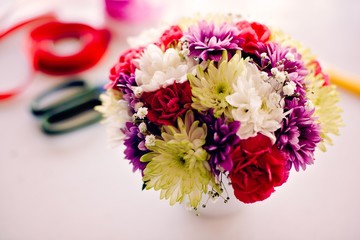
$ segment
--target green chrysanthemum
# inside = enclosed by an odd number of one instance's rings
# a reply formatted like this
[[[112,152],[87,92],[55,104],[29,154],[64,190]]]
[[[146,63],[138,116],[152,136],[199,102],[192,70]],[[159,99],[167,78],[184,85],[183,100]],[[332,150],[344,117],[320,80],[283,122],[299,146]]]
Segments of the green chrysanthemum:
[[[339,127],[343,126],[341,115],[342,110],[337,104],[340,99],[335,85],[330,85],[324,86],[325,81],[320,74],[316,75],[314,67],[312,63],[316,59],[309,49],[304,47],[300,42],[294,40],[289,36],[278,30],[272,30],[270,41],[280,42],[283,46],[296,48],[298,52],[302,55],[302,59],[309,72],[305,80],[306,86],[307,97],[313,104],[315,108],[314,116],[316,117],[321,129],[320,135],[322,140],[317,146],[321,151],[326,151],[326,144],[332,145],[331,135],[339,135]]]
[[[193,101],[192,107],[200,111],[206,111],[210,109],[214,109],[214,114],[217,118],[224,114],[231,119],[231,114],[232,106],[227,102],[225,98],[233,93],[233,85],[239,74],[243,69],[244,65],[240,63],[240,52],[236,53],[228,62],[227,52],[224,51],[222,58],[217,68],[212,60],[204,71],[199,65],[196,76],[188,73],[188,78],[192,87]]]
[[[194,121],[194,112],[188,111],[185,117],[185,121],[178,117],[178,128],[171,126],[165,126],[161,135],[164,140],[156,139],[154,145],[147,147],[152,151],[142,156],[141,161],[148,163],[143,173],[143,180],[146,184],[145,189],[150,189],[161,190],[160,198],[170,199],[170,204],[173,205],[177,202],[181,203],[185,200],[189,201],[192,208],[197,208],[201,200],[203,194],[207,193],[208,186],[214,182],[207,160],[209,156],[207,152],[201,147],[204,145],[207,132],[207,128],[205,124],[199,127],[199,121]]]
[[[315,107],[314,115],[319,123],[321,128],[321,132],[320,134],[322,141],[318,144],[318,148],[323,151],[327,150],[325,144],[333,145],[332,144],[331,134],[339,135],[339,127],[344,125],[343,124],[341,116],[342,109],[336,104],[340,101],[339,94],[336,90],[336,86],[331,84],[331,85],[324,86],[324,79],[319,75],[315,76],[314,69],[310,68],[309,70],[310,72],[307,78],[308,85],[307,86],[307,95],[308,99],[312,102]]]

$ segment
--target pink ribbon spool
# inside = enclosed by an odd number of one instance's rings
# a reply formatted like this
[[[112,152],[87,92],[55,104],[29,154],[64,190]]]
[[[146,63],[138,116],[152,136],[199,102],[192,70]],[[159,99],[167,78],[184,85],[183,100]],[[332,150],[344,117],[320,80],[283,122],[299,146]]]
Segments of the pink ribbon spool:
[[[131,6],[131,0],[105,0],[105,8],[108,15],[116,19],[121,20],[125,20],[128,18],[127,7],[128,9],[130,4]]]

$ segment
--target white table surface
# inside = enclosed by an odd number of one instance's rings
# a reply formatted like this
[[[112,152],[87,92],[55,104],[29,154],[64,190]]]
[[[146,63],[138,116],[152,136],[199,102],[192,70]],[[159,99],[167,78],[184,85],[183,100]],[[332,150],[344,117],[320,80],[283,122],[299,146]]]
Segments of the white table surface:
[[[315,163],[304,172],[291,172],[289,180],[265,201],[249,205],[239,203],[232,214],[217,216],[193,216],[180,207],[170,207],[167,201],[159,200],[159,193],[154,191],[141,191],[141,177],[139,173],[133,174],[127,161],[123,160],[122,148],[108,149],[105,126],[98,124],[77,132],[55,137],[45,136],[38,128],[39,122],[29,113],[29,103],[38,94],[62,80],[39,74],[27,90],[11,100],[0,102],[0,240],[36,240],[149,239],[153,240],[231,239],[360,239],[360,159],[359,155],[360,117],[360,97],[340,90],[342,99],[339,105],[344,109],[343,118],[346,126],[341,129],[341,135],[334,138],[334,144],[325,154],[317,150]],[[161,19],[172,19],[191,12],[228,11],[236,12],[284,30],[311,48],[321,61],[346,73],[360,77],[360,1],[354,0],[306,0],[298,1],[276,0],[272,1],[248,0],[197,0],[167,1],[163,0]],[[19,15],[26,10],[37,11],[45,6],[53,4],[66,20],[81,19],[86,22],[100,24],[101,2],[94,0],[60,1],[24,1],[15,12]],[[23,77],[27,68],[21,53],[21,38],[24,34],[20,32],[6,40],[0,41],[0,62],[1,84]],[[122,50],[126,48],[124,37],[129,34],[125,31],[113,41],[109,52],[98,66],[82,75],[95,84],[107,79],[108,71]],[[4,10],[13,0],[0,0],[0,9]],[[131,31],[140,30],[142,26],[136,26]]]

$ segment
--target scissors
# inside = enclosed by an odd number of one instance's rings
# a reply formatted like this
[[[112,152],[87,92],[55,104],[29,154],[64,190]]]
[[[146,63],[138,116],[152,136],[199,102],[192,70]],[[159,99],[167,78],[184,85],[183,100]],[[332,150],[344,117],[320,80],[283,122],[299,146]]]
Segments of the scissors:
[[[31,112],[42,121],[40,126],[43,132],[50,135],[55,135],[70,132],[98,122],[102,117],[100,113],[94,110],[94,107],[102,104],[98,96],[104,91],[103,87],[98,86],[96,87],[89,86],[84,80],[79,79],[75,79],[56,86],[42,93],[31,102]]]

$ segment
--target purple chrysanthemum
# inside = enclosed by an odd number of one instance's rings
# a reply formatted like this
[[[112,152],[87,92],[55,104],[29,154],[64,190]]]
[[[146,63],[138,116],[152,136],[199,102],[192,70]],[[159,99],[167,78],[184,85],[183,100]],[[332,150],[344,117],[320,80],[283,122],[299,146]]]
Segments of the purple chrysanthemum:
[[[146,167],[146,163],[141,162],[140,159],[142,155],[149,152],[149,151],[145,146],[145,137],[140,131],[138,126],[131,122],[127,122],[126,124],[126,128],[124,129],[124,133],[126,136],[124,142],[125,148],[124,152],[126,159],[130,160],[130,161],[133,166],[133,171],[139,170],[143,171]]]
[[[205,21],[200,21],[198,25],[194,25],[190,27],[188,31],[184,34],[184,38],[188,43],[189,52],[189,56],[192,57],[198,58],[205,61],[210,60],[219,61],[221,57],[224,50],[227,50],[230,59],[234,55],[236,51],[240,49],[239,45],[244,41],[238,37],[240,32],[236,27],[229,24],[225,23],[219,27],[212,23],[209,23]]]
[[[233,168],[233,163],[231,157],[231,151],[233,147],[239,143],[240,139],[236,133],[240,127],[240,121],[227,122],[227,120],[225,117],[215,118],[211,110],[207,115],[201,117],[206,124],[208,129],[206,140],[206,145],[205,143],[204,148],[210,155],[209,163],[211,167],[212,171],[218,175],[220,173],[219,169],[229,171]]]
[[[132,89],[132,87],[136,87],[137,85],[136,81],[135,80],[135,75],[133,74],[129,75],[122,73],[119,76],[118,80],[117,78],[117,83],[116,85],[121,92],[123,93],[123,99],[127,101],[128,102],[133,111],[135,107],[135,104],[139,102],[139,98],[136,97]]]
[[[284,48],[279,44],[273,42],[264,44],[259,42],[259,49],[257,53],[257,58],[262,60],[259,60],[262,71],[268,72],[269,75],[271,75],[271,69],[276,68],[280,71],[286,71],[288,76],[290,80],[294,82],[296,85],[295,93],[302,99],[304,99],[306,92],[304,88],[304,80],[308,72],[304,65],[303,61],[301,59],[301,55],[293,48]],[[263,58],[260,56],[262,53],[266,53],[267,57]],[[287,54],[291,54],[294,59],[288,59]]]
[[[277,139],[277,144],[282,151],[287,154],[288,159],[287,163],[289,171],[293,165],[298,172],[300,167],[304,170],[306,169],[306,165],[313,164],[315,147],[321,141],[319,124],[315,123],[313,115],[314,109],[310,110],[306,110],[303,101],[294,98],[291,100],[286,100],[285,109],[289,111],[289,113],[283,121],[281,129],[276,133]]]

